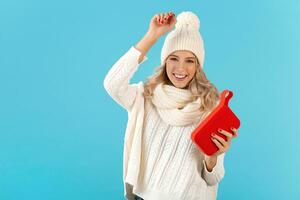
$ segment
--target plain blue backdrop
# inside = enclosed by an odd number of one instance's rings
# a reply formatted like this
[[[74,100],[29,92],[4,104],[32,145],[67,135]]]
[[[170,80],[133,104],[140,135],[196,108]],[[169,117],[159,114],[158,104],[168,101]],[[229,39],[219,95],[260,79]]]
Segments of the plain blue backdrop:
[[[233,141],[225,160],[226,175],[219,185],[218,200],[251,200],[255,199],[292,200],[300,199],[300,125],[300,94],[299,90],[300,64],[300,1],[296,0],[210,1],[199,0],[191,1],[98,1],[94,0],[76,1],[0,0],[0,200],[39,199],[47,200],[70,199],[76,200],[123,199],[122,167],[123,141],[127,119],[127,112],[110,98],[103,87],[103,79],[110,68],[130,47],[138,42],[147,30],[151,17],[157,13],[172,11],[176,14],[188,10],[195,12],[199,16],[201,23],[200,29],[205,43],[206,55],[204,69],[208,79],[216,85],[219,90],[230,89],[235,93],[229,105],[240,118],[241,122],[238,138]],[[143,80],[154,72],[154,68],[159,65],[161,48],[165,37],[162,37],[147,54],[149,60],[142,64],[131,82]]]

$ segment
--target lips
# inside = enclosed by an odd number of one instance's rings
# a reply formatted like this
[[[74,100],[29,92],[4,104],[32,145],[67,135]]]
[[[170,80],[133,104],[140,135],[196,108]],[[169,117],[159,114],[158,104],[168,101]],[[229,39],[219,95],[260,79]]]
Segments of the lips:
[[[176,79],[177,80],[181,81],[185,79],[187,76],[188,75],[181,74],[177,74],[173,73],[173,75]]]

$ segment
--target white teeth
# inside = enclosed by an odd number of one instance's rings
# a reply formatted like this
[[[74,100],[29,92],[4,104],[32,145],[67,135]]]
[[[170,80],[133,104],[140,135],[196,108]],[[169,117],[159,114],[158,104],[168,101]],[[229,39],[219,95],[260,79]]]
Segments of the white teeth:
[[[174,74],[175,77],[180,78],[184,78],[188,75],[182,75]]]

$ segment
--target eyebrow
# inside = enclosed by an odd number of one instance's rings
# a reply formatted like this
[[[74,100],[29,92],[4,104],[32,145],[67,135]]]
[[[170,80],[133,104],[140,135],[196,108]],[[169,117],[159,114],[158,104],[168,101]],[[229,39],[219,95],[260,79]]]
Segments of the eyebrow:
[[[186,57],[185,59],[191,58],[195,59],[195,57]],[[179,58],[179,56],[175,55],[169,55],[172,56]]]

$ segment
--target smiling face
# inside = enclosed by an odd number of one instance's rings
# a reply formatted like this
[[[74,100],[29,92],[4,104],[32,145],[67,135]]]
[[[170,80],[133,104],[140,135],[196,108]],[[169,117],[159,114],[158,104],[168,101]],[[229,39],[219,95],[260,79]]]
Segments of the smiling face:
[[[189,83],[193,78],[196,72],[196,58],[194,54],[189,51],[181,50],[180,51],[176,51],[169,55],[167,59],[166,60],[166,70],[168,78],[175,87],[184,89],[187,88]]]

